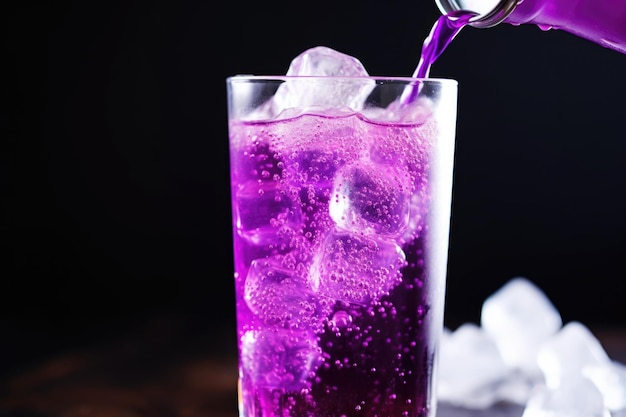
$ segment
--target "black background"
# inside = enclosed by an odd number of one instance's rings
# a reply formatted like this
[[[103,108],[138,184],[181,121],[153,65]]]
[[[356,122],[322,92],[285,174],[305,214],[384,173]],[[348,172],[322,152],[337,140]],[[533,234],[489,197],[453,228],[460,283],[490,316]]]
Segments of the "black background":
[[[239,73],[284,74],[292,57],[308,48],[322,44],[359,58],[371,74],[409,76],[416,66],[423,41],[439,14],[433,0],[381,0],[235,2],[114,0],[81,2],[20,2],[0,10],[2,86],[0,93],[0,254],[0,374],[66,350],[77,349],[127,332],[158,317],[175,317],[192,337],[184,343],[203,340],[227,350],[235,347],[226,117],[225,77]],[[532,279],[549,297],[566,321],[578,320],[592,327],[625,325],[626,198],[626,56],[564,32],[504,24],[491,29],[465,28],[432,67],[431,76],[459,80],[459,112],[445,324],[453,328],[466,321],[478,321],[482,301],[515,275]]]

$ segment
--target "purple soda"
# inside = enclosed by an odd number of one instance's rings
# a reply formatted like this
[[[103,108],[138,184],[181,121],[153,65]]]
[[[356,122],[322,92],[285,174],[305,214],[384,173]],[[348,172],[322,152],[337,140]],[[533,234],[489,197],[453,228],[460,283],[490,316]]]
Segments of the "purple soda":
[[[400,125],[371,121],[356,112],[341,115],[305,114],[291,118],[265,121],[230,121],[235,273],[240,364],[240,414],[247,417],[309,416],[316,417],[380,416],[427,417],[433,405],[431,388],[436,337],[430,333],[443,324],[430,317],[432,290],[424,257],[425,243],[428,239],[429,155],[435,130],[434,121]]]

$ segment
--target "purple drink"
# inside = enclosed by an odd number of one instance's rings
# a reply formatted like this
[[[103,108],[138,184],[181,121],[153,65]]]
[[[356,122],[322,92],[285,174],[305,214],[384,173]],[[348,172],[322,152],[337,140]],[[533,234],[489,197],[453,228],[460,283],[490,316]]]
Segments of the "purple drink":
[[[456,83],[450,80],[376,79],[369,77],[301,77],[232,77],[229,81],[229,122],[236,298],[240,361],[240,415],[247,417],[301,416],[322,417],[374,416],[425,417],[434,415],[435,396],[433,389],[437,346],[442,328],[456,102]],[[330,101],[267,113],[278,85],[292,83],[293,88],[313,82],[321,89],[331,82]],[[352,89],[355,83],[367,85],[372,93],[359,111],[332,105],[332,91]],[[408,88],[421,94],[405,107],[396,105]]]

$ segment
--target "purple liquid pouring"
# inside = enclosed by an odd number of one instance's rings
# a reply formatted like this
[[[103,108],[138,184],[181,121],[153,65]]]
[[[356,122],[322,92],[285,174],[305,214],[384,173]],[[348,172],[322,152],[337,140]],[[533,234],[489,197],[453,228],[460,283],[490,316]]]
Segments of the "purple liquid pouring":
[[[428,78],[432,64],[436,61],[446,48],[464,27],[469,24],[470,19],[476,15],[476,13],[467,11],[453,11],[443,15],[436,21],[427,37],[424,41],[419,62],[412,76],[415,78]],[[421,84],[417,84],[401,99],[401,105],[404,106],[412,102],[416,99],[419,94]]]
[[[434,24],[428,36],[424,41],[421,53],[421,57],[413,76],[416,78],[428,78],[431,65],[436,61],[441,54],[461,30],[464,27],[469,23],[470,19],[477,14],[473,12],[463,11],[454,11],[447,14],[442,15]]]

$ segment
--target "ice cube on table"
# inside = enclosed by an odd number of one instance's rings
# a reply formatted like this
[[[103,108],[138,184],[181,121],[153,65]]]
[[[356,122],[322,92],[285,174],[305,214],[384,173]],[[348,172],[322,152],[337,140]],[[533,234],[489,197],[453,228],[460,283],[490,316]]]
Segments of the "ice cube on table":
[[[310,386],[310,379],[318,367],[322,358],[316,335],[312,332],[306,331],[294,331],[282,329],[273,329],[269,330],[250,330],[243,335],[241,341],[241,361],[243,370],[244,380],[250,378],[255,386],[271,388],[282,389],[293,392],[298,392]]]
[[[482,306],[480,322],[482,327],[494,340],[505,362],[512,368],[520,370],[533,378],[541,378],[541,372],[537,363],[537,353],[543,343],[557,332],[562,326],[562,319],[558,311],[545,294],[529,280],[523,277],[518,277],[512,279],[497,291],[485,299]]]
[[[563,383],[572,378],[581,376],[584,369],[590,366],[602,366],[610,363],[610,359],[600,343],[587,327],[579,322],[574,321],[568,323],[542,345],[537,355],[537,362],[544,375],[546,385],[551,388],[556,388]]]
[[[497,390],[498,385],[507,377],[508,369],[499,352],[493,340],[478,326],[472,323],[465,323],[452,332],[447,333],[441,340],[439,355],[439,367],[438,396],[440,401],[464,407],[482,409],[490,406],[500,399]]]
[[[599,365],[590,365],[584,368],[582,372],[584,376],[590,379],[599,389],[603,396],[606,407],[613,412],[622,412],[626,415],[626,366],[616,361],[611,361],[610,363]]]
[[[309,283],[314,291],[322,296],[348,303],[363,305],[369,305],[386,294],[401,281],[401,269],[406,263],[406,256],[400,247],[393,241],[344,231],[332,231],[327,235],[314,258],[309,277]]]
[[[589,380],[579,375],[566,381],[557,388],[551,388],[547,386],[538,386],[526,404],[522,417],[610,417],[610,411],[605,407],[602,395],[595,385]]]
[[[503,323],[507,323],[523,335],[530,331],[534,347],[539,346],[535,355],[536,365],[540,375],[531,375],[526,367],[520,366],[518,362],[506,363],[503,357],[499,364],[506,369],[505,374],[494,383],[482,384],[490,387],[489,392],[475,387],[470,390],[464,389],[462,383],[466,375],[465,370],[486,363],[484,370],[477,370],[475,374],[476,380],[467,384],[478,383],[489,376],[494,359],[487,360],[481,352],[474,352],[480,346],[479,329],[473,325],[462,325],[454,333],[445,327],[440,344],[440,374],[438,384],[441,403],[449,403],[466,408],[485,409],[502,402],[519,404],[524,407],[523,417],[626,417],[626,365],[611,360],[591,331],[579,322],[570,322],[563,326],[560,317],[543,293],[523,278],[515,278],[486,300],[484,304],[496,298],[498,310],[489,305],[481,319],[496,319],[496,312],[503,313],[502,322],[492,326],[488,339],[508,336],[507,330]],[[527,329],[512,319],[519,315],[518,321],[526,317],[532,323],[541,323],[541,315],[534,317],[527,312],[526,308],[537,308],[542,311],[545,320],[551,321],[551,326],[541,327],[544,341],[532,335],[532,329]],[[459,349],[453,350],[454,343],[460,345]],[[502,348],[498,345],[497,352],[502,354]],[[521,288],[511,288],[512,283]],[[550,335],[550,330],[560,327]],[[526,307],[517,304],[527,302]],[[481,349],[488,352],[488,346]]]
[[[280,85],[273,99],[273,110],[276,115],[290,108],[316,108],[322,110],[329,107],[344,107],[353,111],[358,111],[364,108],[366,99],[375,87],[375,82],[370,79],[363,79],[369,75],[361,62],[356,58],[324,46],[318,46],[306,50],[293,59],[287,72],[286,76],[320,76],[329,77],[323,88],[315,79],[308,79],[288,80]],[[333,81],[330,77],[360,77],[351,82],[337,78]],[[288,112],[290,116],[294,115]]]
[[[510,368],[507,376],[497,388],[499,401],[508,403],[510,404],[525,405],[539,382],[537,380],[518,370],[512,370]]]

